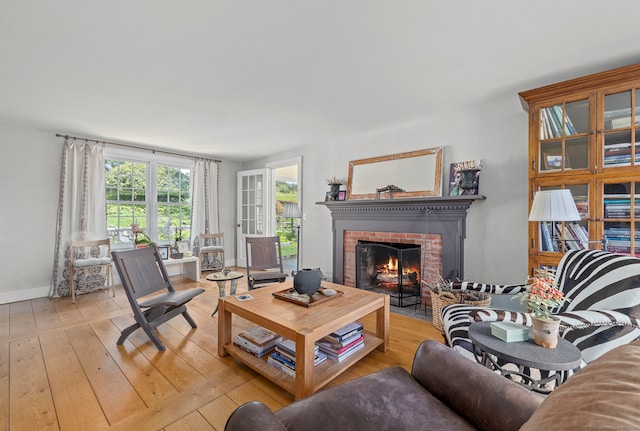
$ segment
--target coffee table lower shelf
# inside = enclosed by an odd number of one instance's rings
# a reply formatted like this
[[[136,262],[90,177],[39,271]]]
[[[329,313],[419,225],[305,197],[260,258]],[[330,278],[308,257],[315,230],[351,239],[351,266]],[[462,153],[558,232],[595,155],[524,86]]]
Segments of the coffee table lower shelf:
[[[363,331],[364,337],[364,347],[339,363],[329,358],[314,367],[314,377],[313,392],[317,391],[368,354],[383,344],[383,339],[376,337],[375,333],[366,330]],[[296,394],[295,379],[267,363],[268,353],[260,358],[254,356],[232,343],[228,343],[223,346],[227,353],[248,366],[275,384],[292,394]]]

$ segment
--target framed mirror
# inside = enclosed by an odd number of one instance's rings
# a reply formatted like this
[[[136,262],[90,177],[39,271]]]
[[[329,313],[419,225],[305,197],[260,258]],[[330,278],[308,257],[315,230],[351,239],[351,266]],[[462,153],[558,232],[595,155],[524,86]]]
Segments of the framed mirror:
[[[442,186],[442,147],[427,149],[352,161],[349,164],[349,171],[347,191],[347,199],[353,199],[400,198],[426,196],[441,196]],[[394,191],[395,187],[403,191]]]

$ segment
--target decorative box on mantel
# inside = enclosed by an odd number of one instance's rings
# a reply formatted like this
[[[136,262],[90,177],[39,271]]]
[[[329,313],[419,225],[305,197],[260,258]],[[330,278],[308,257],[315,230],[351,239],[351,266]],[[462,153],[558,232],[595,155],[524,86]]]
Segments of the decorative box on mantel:
[[[430,235],[441,235],[441,269],[443,278],[464,278],[464,244],[467,210],[475,200],[486,200],[484,195],[466,195],[454,197],[429,197],[413,198],[335,201],[317,202],[316,205],[324,205],[331,211],[333,236],[333,282],[345,285],[345,233],[354,231],[358,232],[385,233],[411,234]],[[431,253],[428,249],[424,254]]]

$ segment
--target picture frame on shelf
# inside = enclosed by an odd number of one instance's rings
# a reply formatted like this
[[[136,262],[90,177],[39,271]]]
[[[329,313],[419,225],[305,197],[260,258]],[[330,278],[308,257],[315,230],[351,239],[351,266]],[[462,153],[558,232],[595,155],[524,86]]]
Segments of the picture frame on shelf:
[[[186,251],[189,251],[189,242],[185,240],[180,240],[182,241],[176,241],[176,247],[178,248],[178,252],[183,253]]]
[[[483,167],[484,162],[481,160],[471,160],[469,161],[450,163],[449,182],[449,196],[478,195],[479,193],[479,181],[481,168]]]
[[[170,247],[168,246],[159,246],[157,247],[160,254],[162,260],[167,260],[169,257],[169,251]]]
[[[543,159],[544,169],[547,170],[562,169],[562,155],[558,153],[543,153]],[[564,167],[568,167],[566,163]]]
[[[183,253],[178,251],[180,250],[179,249],[177,245],[170,247],[170,254],[171,258],[176,259],[182,259],[183,257]]]
[[[346,190],[341,190],[338,192],[337,199],[335,200],[340,201],[345,201],[346,199],[346,194],[347,194]]]
[[[333,200],[331,196],[331,192],[329,191],[327,191],[325,195],[325,202],[330,201],[332,201]]]

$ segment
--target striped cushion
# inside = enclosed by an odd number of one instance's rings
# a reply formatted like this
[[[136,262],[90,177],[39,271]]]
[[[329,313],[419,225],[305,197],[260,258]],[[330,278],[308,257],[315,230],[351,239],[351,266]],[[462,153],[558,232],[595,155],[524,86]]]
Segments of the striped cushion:
[[[525,284],[499,285],[469,282],[465,281],[457,281],[450,284],[450,287],[456,290],[482,292],[492,294],[516,294],[520,292],[529,290],[529,286]]]

